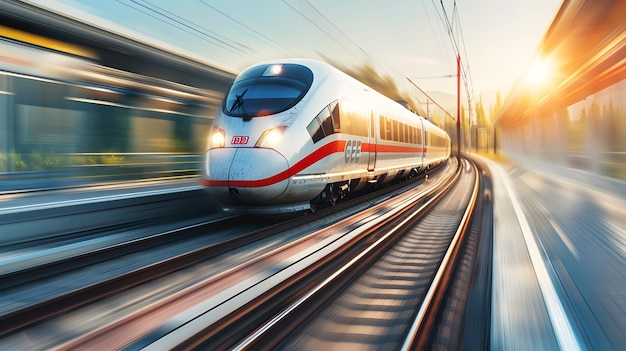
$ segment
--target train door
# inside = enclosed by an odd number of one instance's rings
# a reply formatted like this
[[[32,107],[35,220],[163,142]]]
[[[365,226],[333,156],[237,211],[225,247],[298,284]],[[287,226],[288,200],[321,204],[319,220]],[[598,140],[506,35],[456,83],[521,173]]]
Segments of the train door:
[[[423,146],[425,158],[424,163],[425,161],[425,166],[427,169],[430,168],[431,160],[432,160],[431,139],[431,132],[428,125],[425,125],[424,128],[424,146]]]
[[[423,122],[423,119],[419,119],[419,143],[421,147],[422,152],[421,153],[421,160],[422,168],[426,166],[427,158],[426,130],[426,127]]]
[[[376,146],[378,145],[375,124],[376,119],[375,116],[375,111],[371,110],[369,114],[368,129],[368,143],[369,147],[367,148],[368,152],[367,151],[368,157],[368,167],[367,165],[368,172],[373,172],[375,168],[376,158],[377,153]]]

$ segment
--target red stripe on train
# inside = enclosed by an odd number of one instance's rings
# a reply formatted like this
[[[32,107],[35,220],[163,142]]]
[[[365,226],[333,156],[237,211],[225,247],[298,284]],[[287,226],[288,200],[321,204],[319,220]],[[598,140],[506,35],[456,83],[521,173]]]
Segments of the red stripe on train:
[[[204,186],[225,187],[246,187],[251,188],[269,186],[285,180],[310,166],[324,158],[335,153],[345,153],[346,140],[337,140],[324,145],[312,153],[308,155],[288,169],[270,177],[258,180],[217,180],[201,179],[200,181]],[[363,152],[383,152],[420,153],[425,152],[425,149],[418,147],[400,146],[364,143],[361,146]]]

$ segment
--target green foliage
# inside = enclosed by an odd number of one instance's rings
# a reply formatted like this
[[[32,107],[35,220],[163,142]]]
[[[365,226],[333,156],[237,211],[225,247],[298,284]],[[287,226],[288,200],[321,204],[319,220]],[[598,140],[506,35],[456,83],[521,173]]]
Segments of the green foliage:
[[[23,171],[27,168],[26,164],[22,159],[21,155],[13,150],[7,155],[8,162],[6,163],[8,167],[7,171]]]
[[[105,155],[103,156],[98,156],[98,160],[97,164],[111,165],[116,164],[123,164],[124,162],[124,158],[123,156],[109,155]]]
[[[24,153],[19,153],[13,150],[8,153],[0,153],[0,172],[42,171],[59,169],[64,167],[94,165],[112,165],[126,163],[125,156],[109,155],[76,155],[50,154],[38,152]]]

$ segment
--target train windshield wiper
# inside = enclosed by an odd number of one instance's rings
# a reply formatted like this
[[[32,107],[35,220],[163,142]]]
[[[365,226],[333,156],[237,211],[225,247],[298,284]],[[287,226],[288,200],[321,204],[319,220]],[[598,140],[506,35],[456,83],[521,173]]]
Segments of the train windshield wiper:
[[[247,87],[240,95],[236,94],[236,99],[229,111],[229,112],[233,112],[236,110],[234,109],[243,108],[243,104],[244,102],[243,98],[246,93],[247,93],[248,89]]]

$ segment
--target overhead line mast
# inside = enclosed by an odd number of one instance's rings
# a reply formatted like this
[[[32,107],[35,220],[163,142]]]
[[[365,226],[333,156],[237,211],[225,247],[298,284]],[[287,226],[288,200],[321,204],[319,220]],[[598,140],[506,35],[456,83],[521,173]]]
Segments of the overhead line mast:
[[[458,153],[458,157],[461,158],[461,128],[460,130],[461,125],[460,123],[461,117],[460,94],[460,77],[461,75],[460,54],[457,53],[457,118],[456,122],[457,130],[457,141]]]
[[[454,50],[455,50],[457,65],[457,139],[458,155],[461,156],[461,133],[460,129],[461,125],[461,107],[460,105],[461,75],[463,72],[466,91],[468,96],[468,103],[471,109],[471,95],[467,83],[468,85],[467,79],[468,73],[462,71],[460,53],[459,43],[453,32],[453,27],[448,16],[442,0],[440,0],[441,7],[443,12],[444,24],[448,32]],[[462,34],[456,1],[454,1],[453,6],[454,9],[453,14],[453,20],[455,16],[458,23],[458,27],[461,34],[461,40],[463,40],[463,36]]]

